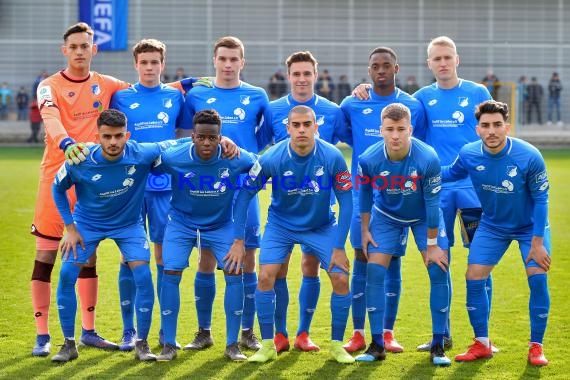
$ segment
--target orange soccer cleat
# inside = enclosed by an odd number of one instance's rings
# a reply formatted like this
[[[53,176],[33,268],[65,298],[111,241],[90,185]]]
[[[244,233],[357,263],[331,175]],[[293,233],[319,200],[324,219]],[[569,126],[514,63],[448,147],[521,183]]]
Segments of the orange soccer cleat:
[[[343,347],[347,352],[352,353],[366,348],[366,344],[364,336],[359,332],[355,331],[349,341]]]
[[[282,333],[277,333],[274,337],[274,339],[273,339],[277,354],[278,353],[280,353],[284,351],[289,351],[290,347],[290,344],[288,338]]]
[[[304,331],[296,337],[294,345],[295,348],[305,352],[312,351],[319,351],[320,347],[313,342],[306,331]]]
[[[544,366],[548,365],[548,361],[544,355],[542,348],[542,345],[538,343],[530,343],[529,346],[528,361],[531,365],[540,366]]]
[[[455,360],[459,362],[472,361],[482,358],[491,358],[493,355],[491,348],[486,346],[480,341],[475,339],[475,341],[468,349],[465,353],[459,354],[455,356]]]
[[[389,331],[385,331],[383,334],[384,346],[385,350],[394,353],[400,353],[404,351],[404,348],[394,339],[393,332]]]

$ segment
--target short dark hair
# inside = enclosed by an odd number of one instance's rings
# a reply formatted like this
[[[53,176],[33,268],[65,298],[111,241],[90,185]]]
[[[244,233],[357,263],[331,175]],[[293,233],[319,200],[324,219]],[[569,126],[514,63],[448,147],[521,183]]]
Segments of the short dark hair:
[[[397,56],[394,50],[388,47],[377,47],[370,53],[369,57],[369,61],[374,54],[386,53],[390,55],[394,60],[397,64]]]
[[[164,62],[166,53],[166,47],[164,43],[156,39],[143,39],[134,45],[133,50],[133,55],[136,63],[138,60],[138,55],[142,53],[153,52],[159,52],[161,57],[161,62]]]
[[[406,119],[411,122],[411,113],[408,107],[401,103],[392,103],[383,108],[381,112],[381,121],[387,118],[391,120],[396,121]]]
[[[221,118],[219,114],[216,110],[212,109],[206,109],[198,112],[194,115],[193,120],[193,125],[202,124],[217,125],[220,132],[221,124]]]
[[[290,67],[293,63],[302,62],[308,62],[312,64],[315,72],[317,71],[318,62],[317,61],[310,51],[299,51],[292,54],[287,58],[285,62],[287,66],[289,72]]]
[[[71,26],[67,29],[63,35],[63,39],[65,43],[66,42],[68,37],[72,34],[79,33],[86,33],[91,36],[95,35],[93,30],[87,23],[83,22],[79,22]]]
[[[475,116],[478,122],[480,119],[481,115],[486,114],[500,113],[503,117],[503,121],[507,121],[509,117],[509,112],[508,105],[505,103],[493,100],[489,100],[481,103],[476,107]]]
[[[290,119],[292,114],[294,113],[301,114],[311,114],[314,121],[316,121],[316,115],[313,109],[307,106],[303,105],[297,105],[290,110],[288,115],[288,119]]]
[[[118,110],[114,109],[109,109],[102,111],[97,120],[97,126],[100,127],[106,125],[112,127],[125,127],[127,124],[127,120],[126,115],[122,112]]]

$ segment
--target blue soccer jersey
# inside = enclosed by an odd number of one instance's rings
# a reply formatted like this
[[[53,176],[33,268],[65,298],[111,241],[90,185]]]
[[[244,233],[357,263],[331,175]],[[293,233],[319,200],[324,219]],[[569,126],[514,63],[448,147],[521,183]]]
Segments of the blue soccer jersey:
[[[416,128],[414,136],[424,141],[435,149],[443,165],[449,165],[454,161],[460,149],[466,144],[479,139],[475,131],[477,123],[475,116],[475,107],[484,101],[491,99],[491,95],[485,86],[471,81],[460,79],[458,85],[451,89],[440,88],[437,83],[424,87],[416,92],[413,96],[421,102],[426,112],[427,122],[423,128]],[[455,183],[445,183],[444,187],[471,187],[469,179],[464,179]]]
[[[544,161],[540,153],[536,148],[522,140],[509,137],[505,148],[497,154],[492,154],[486,151],[481,140],[465,145],[460,151],[454,163],[450,166],[444,166],[442,172],[444,181],[452,181],[469,176],[483,208],[481,223],[489,226],[494,230],[506,233],[522,232],[531,229],[534,236],[543,236],[547,218],[548,189],[549,184]]]
[[[267,222],[294,231],[307,231],[334,224],[335,218],[330,205],[331,193],[334,192],[339,202],[339,219],[338,232],[335,243],[335,248],[343,248],[348,232],[352,210],[351,182],[346,163],[341,152],[335,146],[316,138],[314,151],[306,156],[299,156],[290,148],[290,140],[287,139],[270,148],[266,153],[261,156],[249,173],[249,179],[240,193],[236,202],[235,213],[235,238],[243,238],[246,204],[253,195],[258,192],[268,179],[272,177],[272,193]]]
[[[232,221],[232,203],[235,191],[239,189],[239,176],[248,172],[258,157],[240,148],[240,158],[228,159],[222,157],[220,146],[217,154],[209,160],[204,160],[197,156],[193,143],[184,143],[167,150],[157,159],[154,169],[163,172],[171,174],[172,178],[172,197],[171,204],[172,208],[189,216],[187,220],[193,224],[190,228],[212,230],[220,227]]]
[[[439,193],[441,189],[441,174],[440,163],[436,153],[431,147],[417,139],[411,137],[411,146],[407,157],[400,161],[394,161],[390,160],[386,151],[384,141],[379,142],[370,147],[359,157],[358,172],[356,183],[360,183],[360,213],[371,212],[372,207],[382,214],[397,222],[410,223],[421,221],[427,221],[428,228],[437,228],[439,224]]]
[[[60,213],[66,225],[74,222],[89,225],[91,229],[107,231],[141,222],[141,210],[147,178],[150,172],[151,164],[170,143],[138,143],[128,140],[122,157],[114,161],[109,161],[103,157],[101,147],[96,145],[87,159],[78,165],[63,164],[55,178],[53,187],[54,199]],[[73,215],[71,213],[65,191],[74,185],[77,199]]]
[[[228,89],[216,87],[211,88],[203,87],[196,87],[186,95],[184,119],[183,125],[191,127],[193,118],[196,112],[206,109],[214,109],[220,114],[222,121],[221,134],[233,140],[237,146],[250,152],[257,153],[259,150],[258,146],[257,133],[264,133],[259,129],[268,127],[264,120],[268,115],[269,100],[265,91],[261,88],[253,86],[241,81],[239,87]]]
[[[386,96],[380,96],[373,91],[369,91],[369,99],[365,100],[360,100],[355,97],[349,96],[344,99],[340,106],[346,118],[351,136],[353,151],[351,173],[356,173],[358,158],[367,148],[381,140],[380,128],[381,122],[380,116],[383,108],[392,103],[401,103],[405,105],[410,109],[412,117],[411,123],[413,127],[413,132],[417,129],[424,129],[426,121],[424,110],[420,102],[402,90],[396,88],[393,94]]]
[[[289,137],[286,128],[288,121],[288,114],[293,107],[300,105],[308,106],[316,113],[316,122],[318,126],[318,137],[332,144],[336,144],[339,141],[350,143],[351,142],[344,115],[337,104],[321,96],[315,94],[312,98],[305,102],[296,102],[291,93],[279,99],[273,101],[269,103],[270,114],[270,118],[269,122],[271,127],[266,130],[270,132],[275,143],[279,142]]]
[[[184,97],[178,89],[162,84],[152,88],[146,87],[138,82],[128,88],[117,92],[112,96],[110,107],[122,111],[127,117],[127,128],[131,135],[130,139],[140,142],[156,142],[175,138],[175,131],[179,128],[188,128],[192,126],[185,126],[181,123],[184,110]],[[156,174],[149,176],[147,183],[147,190],[151,191],[170,190],[170,176]]]

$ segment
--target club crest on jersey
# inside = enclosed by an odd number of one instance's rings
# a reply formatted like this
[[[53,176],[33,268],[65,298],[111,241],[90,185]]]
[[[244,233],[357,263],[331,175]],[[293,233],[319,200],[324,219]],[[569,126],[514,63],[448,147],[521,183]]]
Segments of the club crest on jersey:
[[[92,94],[97,95],[101,94],[101,90],[98,84],[95,84],[91,86],[91,90]]]
[[[218,171],[219,177],[222,178],[228,178],[230,175],[229,168],[219,168]]]
[[[163,99],[163,106],[168,109],[171,108],[172,108],[173,104],[172,99],[168,98],[167,99]]]
[[[136,171],[136,166],[134,165],[130,165],[125,168],[126,170],[127,175],[133,175]]]
[[[507,175],[512,178],[513,177],[517,176],[517,167],[515,166],[507,166]]]
[[[288,123],[288,118],[284,118],[282,121],[282,124],[287,125]]]
[[[233,114],[239,118],[239,120],[244,120],[246,116],[246,115],[245,111],[241,108],[237,107],[239,108],[234,109]]]
[[[325,122],[325,116],[323,115],[316,115],[316,124],[319,126],[323,125]]]
[[[207,105],[208,104],[211,104],[215,102],[216,102],[217,99],[213,97],[206,100]]]
[[[459,97],[458,100],[458,105],[461,107],[467,107],[469,104],[469,99],[466,97]]]
[[[244,105],[249,105],[250,103],[250,96],[245,95],[241,95],[240,98],[240,102]]]
[[[315,166],[315,176],[323,176],[324,174],[324,167],[321,165],[317,165],[319,166]]]

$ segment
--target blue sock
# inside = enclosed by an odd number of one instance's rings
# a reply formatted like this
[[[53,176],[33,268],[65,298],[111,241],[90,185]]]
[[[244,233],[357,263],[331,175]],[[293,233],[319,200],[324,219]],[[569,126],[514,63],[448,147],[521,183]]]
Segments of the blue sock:
[[[240,329],[243,310],[243,281],[242,276],[231,276],[225,275],[226,288],[224,298],[224,307],[226,318],[226,346],[237,342],[238,334]]]
[[[352,301],[352,296],[350,292],[345,295],[340,295],[332,292],[331,297],[331,317],[332,315],[331,328],[332,331],[331,336],[331,340],[338,341],[343,341],[350,308]]]
[[[162,265],[156,264],[157,273],[156,280],[156,286],[157,296],[160,303],[161,292],[162,284],[163,273],[164,269],[164,265]]]
[[[444,345],[443,338],[444,338],[444,334],[440,334],[434,333],[432,336],[431,348],[438,344],[442,346]]]
[[[445,328],[444,335],[447,339],[451,337],[450,318],[450,310],[452,302],[452,290],[451,265],[451,247],[449,247],[448,250],[448,260],[447,275],[446,273],[449,292],[448,309],[448,313],[446,326]]]
[[[384,329],[393,330],[397,315],[401,291],[401,257],[393,257],[391,260],[385,276],[385,301],[384,324]]]
[[[215,273],[207,273],[197,272],[195,278],[194,284],[195,290],[195,301],[199,328],[210,329],[211,327],[213,303],[215,298],[216,288]]]
[[[262,339],[273,339],[274,335],[274,326],[275,304],[275,290],[261,291],[256,288],[255,295],[255,300],[259,325]]]
[[[253,328],[256,309],[255,296],[258,281],[257,280],[257,276],[255,272],[250,273],[243,273],[244,295],[244,301],[242,321],[242,329],[251,329]]]
[[[137,337],[140,339],[147,339],[152,319],[152,312],[154,304],[154,290],[152,280],[152,276],[149,265],[145,264],[136,267],[132,269],[134,279],[136,286],[135,306],[137,322]]]
[[[488,279],[487,277],[486,285],[486,289],[489,306],[489,312],[488,319],[489,321],[490,317],[492,303],[493,283],[492,276],[490,273]]]
[[[275,282],[274,288],[276,296],[275,307],[275,333],[281,333],[288,338],[287,325],[287,312],[289,301],[289,294],[287,280],[286,278],[277,278]]]
[[[440,334],[443,336],[447,324],[449,305],[448,303],[449,299],[448,275],[436,264],[433,263],[428,266],[428,272],[430,280],[430,308],[432,320],[432,334]],[[433,342],[434,344],[438,342]]]
[[[134,329],[134,301],[136,289],[134,282],[133,273],[127,264],[121,263],[120,266],[118,278],[118,284],[122,319],[123,323],[123,331]]]
[[[172,345],[176,345],[177,323],[180,307],[180,291],[179,287],[182,276],[176,275],[164,274],[163,277],[162,282],[160,302],[161,316],[161,325],[164,337],[164,342]]]
[[[81,268],[73,263],[63,262],[61,266],[59,280],[57,290],[57,303],[59,318],[64,338],[71,338],[75,336],[75,322],[77,307],[77,300],[75,290],[75,286]]]
[[[550,306],[550,297],[548,288],[547,273],[541,273],[528,277],[528,282],[530,290],[529,306],[530,324],[530,328],[531,332],[530,339],[531,342],[542,343],[547,325],[548,317]]]
[[[365,328],[366,308],[366,284],[367,262],[362,261],[355,259],[353,262],[353,271],[351,283],[351,288],[353,296],[352,303],[352,312],[353,328],[356,330],[361,330]]]
[[[320,281],[320,277],[311,277],[303,276],[303,277],[299,293],[299,311],[300,313],[298,330],[296,336],[300,335],[303,331],[309,333],[311,323],[317,304],[319,298],[321,285]]]
[[[486,279],[480,280],[466,280],[467,286],[467,300],[466,304],[470,321],[474,331],[475,337],[488,337],[488,302],[487,295],[485,288]]]
[[[385,292],[384,283],[387,269],[381,265],[373,263],[368,263],[367,267],[366,288],[366,307],[368,310],[368,314],[372,337],[379,335],[379,339],[372,338],[379,344],[383,346],[383,340],[382,336],[384,325],[383,326],[385,306]]]

